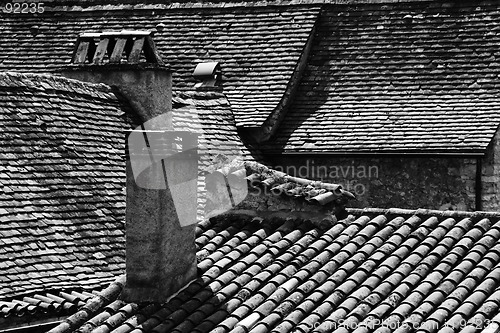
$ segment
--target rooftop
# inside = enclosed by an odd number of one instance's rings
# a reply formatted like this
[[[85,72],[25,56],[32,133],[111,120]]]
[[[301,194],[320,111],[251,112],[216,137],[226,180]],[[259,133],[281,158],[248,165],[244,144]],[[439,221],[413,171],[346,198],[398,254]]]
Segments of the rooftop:
[[[0,210],[0,234],[3,244],[0,251],[8,260],[1,263],[0,281],[3,286],[0,293],[0,327],[22,321],[32,321],[65,316],[73,313],[90,297],[123,273],[125,266],[125,192],[125,132],[133,126],[134,112],[120,94],[107,85],[86,83],[51,75],[8,72],[0,74],[0,107],[5,138],[1,143],[4,158],[0,161],[2,190],[0,194],[3,204]],[[201,176],[214,171],[220,158],[232,155],[252,161],[238,136],[228,100],[222,93],[214,91],[179,91],[173,93],[173,117],[174,129],[180,131],[187,130],[200,133]],[[255,162],[248,162],[248,176],[256,176],[263,181],[272,176],[272,170]],[[314,190],[313,182],[297,184],[295,196],[301,200]],[[301,180],[286,179],[292,185]],[[338,198],[344,194],[339,188]]]
[[[483,154],[499,124],[498,84],[496,79],[500,72],[496,54],[497,24],[500,19],[500,9],[495,1],[394,1],[355,0],[349,1],[301,0],[252,1],[174,2],[168,3],[125,1],[120,4],[111,5],[100,1],[47,2],[48,11],[28,16],[2,12],[2,36],[11,46],[0,51],[0,70],[56,72],[71,60],[73,42],[81,32],[95,33],[120,29],[153,31],[160,56],[172,69],[175,89],[193,88],[195,81],[191,73],[199,62],[220,62],[222,71],[222,86],[231,106],[237,127],[246,127],[275,134],[263,149],[270,153],[412,153]]]
[[[1,179],[0,199],[3,203],[0,212],[0,234],[3,244],[0,250],[3,257],[9,259],[0,263],[1,299],[42,291],[60,290],[66,287],[95,289],[108,284],[124,267],[123,230],[125,201],[124,188],[125,183],[124,132],[129,126],[126,121],[126,113],[130,111],[126,103],[107,86],[89,84],[54,76],[12,73],[0,73],[0,108],[3,136],[0,142],[2,157],[0,161]]]
[[[320,16],[309,59],[295,98],[275,135],[266,147],[268,152],[301,153],[307,152],[356,154],[361,153],[415,153],[484,154],[500,123],[499,87],[500,63],[497,48],[500,38],[498,27],[500,20],[500,5],[491,1],[445,1],[417,2],[407,3],[373,4],[357,4],[324,6]]]
[[[174,90],[192,86],[196,83],[192,75],[197,62],[220,61],[223,75],[222,82],[224,91],[232,105],[232,109],[238,126],[259,126],[279,103],[287,91],[290,79],[295,71],[305,45],[310,36],[319,12],[318,6],[295,6],[232,8],[223,6],[194,8],[191,4],[145,6],[117,5],[101,4],[99,5],[60,7],[56,6],[36,15],[26,15],[2,12],[1,40],[10,46],[0,51],[0,70],[14,70],[26,72],[57,72],[70,62],[73,51],[73,43],[82,32],[96,32],[115,30],[145,30],[154,31],[154,40],[163,61],[170,66],[173,73]]]
[[[50,333],[75,332],[277,332],[410,332],[414,326],[418,332],[480,332],[488,326],[491,331],[499,327],[500,281],[500,215],[496,213],[476,213],[388,209],[349,209],[349,217],[325,227],[316,227],[303,219],[236,215],[214,218],[199,224],[196,230],[196,237],[199,277],[164,304],[143,304],[125,303],[116,298],[124,283],[123,279],[111,284],[108,290],[90,302],[80,312],[66,320]]]
[[[5,244],[0,250],[9,260],[0,264],[0,294],[2,315],[34,313],[65,315],[78,311],[52,332],[292,332],[327,331],[365,333],[409,332],[430,333],[472,332],[500,330],[500,279],[500,214],[492,213],[351,209],[348,217],[312,223],[304,216],[229,214],[203,221],[197,226],[197,238],[199,278],[163,304],[126,304],[118,299],[125,280],[120,277],[96,297],[87,292],[101,290],[124,271],[124,130],[130,128],[131,111],[123,97],[108,86],[88,84],[49,75],[0,73],[0,111],[6,136],[2,144],[0,234]],[[298,1],[189,3],[104,5],[97,1],[76,1],[33,16],[2,13],[2,39],[12,47],[0,49],[0,70],[56,72],[70,61],[73,42],[81,32],[123,29],[153,29],[159,51],[174,73],[173,105],[178,129],[191,129],[193,111],[206,131],[203,138],[208,153],[204,165],[208,170],[216,158],[236,149],[249,156],[237,135],[236,126],[256,127],[268,122],[277,109],[291,106],[265,150],[269,152],[304,153],[312,152],[347,153],[451,153],[483,154],[500,123],[498,97],[497,26],[500,19],[500,6],[493,2],[383,1],[384,5],[368,0],[340,4],[317,0]],[[273,191],[313,202],[333,198],[337,189],[279,174],[258,164],[247,163],[250,178]],[[196,62],[219,61],[222,66],[224,92],[188,92],[195,82],[191,75]],[[303,72],[299,65],[309,56]]]

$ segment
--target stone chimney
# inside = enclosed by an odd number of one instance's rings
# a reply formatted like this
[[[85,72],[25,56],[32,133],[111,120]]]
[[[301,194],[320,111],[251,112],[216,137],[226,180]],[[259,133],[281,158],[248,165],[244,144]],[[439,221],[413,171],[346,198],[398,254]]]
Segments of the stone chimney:
[[[149,301],[162,302],[196,277],[195,223],[186,223],[186,216],[182,216],[185,207],[196,207],[196,181],[197,165],[192,156],[192,142],[189,149],[171,151],[176,137],[173,133],[171,118],[172,104],[172,85],[171,72],[161,59],[152,38],[152,31],[121,31],[119,32],[87,33],[78,36],[72,58],[72,63],[61,74],[67,77],[87,82],[102,83],[117,87],[121,93],[129,102],[143,124],[127,134],[126,229],[126,284],[122,297],[125,301],[138,302]],[[194,200],[194,204],[185,202],[185,195],[180,206],[176,201],[174,187],[187,179],[192,181],[193,174],[195,186],[186,191]],[[177,157],[168,162],[159,156],[172,154]],[[176,170],[182,170],[182,178],[175,174]],[[138,165],[142,172],[137,175]],[[163,152],[158,154],[158,150],[164,148]],[[180,224],[180,218],[184,220],[184,224]]]

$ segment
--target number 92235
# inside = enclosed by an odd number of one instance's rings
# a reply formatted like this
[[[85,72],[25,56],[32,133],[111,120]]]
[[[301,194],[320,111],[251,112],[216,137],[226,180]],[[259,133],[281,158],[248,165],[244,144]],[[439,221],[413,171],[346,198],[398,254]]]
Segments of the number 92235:
[[[25,2],[14,2],[12,3],[7,3],[0,9],[5,13],[15,13],[28,14],[43,13],[45,10],[44,5],[43,3]]]

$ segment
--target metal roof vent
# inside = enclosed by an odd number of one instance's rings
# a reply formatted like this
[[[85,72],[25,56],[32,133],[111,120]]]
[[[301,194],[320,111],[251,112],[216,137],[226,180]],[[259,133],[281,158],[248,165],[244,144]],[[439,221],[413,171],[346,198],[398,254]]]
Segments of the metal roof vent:
[[[194,78],[203,81],[196,84],[195,87],[211,86],[215,86],[219,84],[221,80],[222,75],[220,66],[218,62],[207,62],[203,63],[199,63],[196,67],[193,74]]]
[[[123,30],[115,32],[89,33],[82,33],[78,38],[74,50],[71,63],[80,65],[89,64],[93,65],[114,64],[139,64],[142,53],[147,63],[152,63],[162,65],[164,64],[157,50],[154,42],[152,38],[154,32],[150,31],[131,31]]]

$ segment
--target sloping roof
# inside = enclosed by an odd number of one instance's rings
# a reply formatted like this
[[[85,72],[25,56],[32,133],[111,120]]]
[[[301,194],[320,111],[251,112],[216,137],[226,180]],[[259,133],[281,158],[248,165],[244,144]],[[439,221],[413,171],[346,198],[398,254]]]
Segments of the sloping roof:
[[[319,203],[317,199],[321,200],[320,205],[336,200],[345,204],[350,199],[355,198],[352,194],[342,189],[340,185],[322,183],[290,176],[282,172],[277,171],[255,161],[248,150],[243,144],[238,134],[230,104],[225,95],[210,88],[204,91],[175,91],[172,98],[173,108],[173,115],[172,122],[175,130],[182,131],[188,131],[199,134],[198,142],[199,166],[198,191],[198,216],[201,221],[206,217],[204,210],[206,199],[205,176],[209,174],[231,166],[235,169],[245,166],[250,186],[263,186],[269,193],[273,192],[277,195],[286,194],[295,198],[305,198],[307,202]]]
[[[183,90],[174,92],[172,99],[173,116],[172,120],[175,130],[199,133],[199,152],[201,156],[201,169],[205,172],[213,171],[213,167],[220,156],[230,157],[240,156],[242,160],[253,160],[248,151],[241,141],[235,125],[235,119],[231,109],[230,103],[225,95],[219,91],[210,89],[203,91],[191,91]]]
[[[101,1],[75,1],[66,7],[52,1],[53,8],[37,15],[2,13],[2,39],[11,46],[0,51],[0,70],[39,71],[56,71],[68,63],[76,36],[81,32],[124,29],[151,29],[156,31],[155,40],[164,59],[173,68],[175,88],[190,87],[195,83],[191,75],[196,63],[204,61],[219,61],[222,65],[224,91],[230,101],[238,126],[258,127],[268,121],[273,129],[276,112],[287,107],[290,95],[296,98],[275,137],[264,147],[268,152],[391,153],[455,153],[483,154],[498,126],[498,64],[495,57],[498,38],[495,28],[499,19],[498,5],[493,1],[474,2],[388,1],[382,5],[364,1],[359,4],[331,4],[321,0],[246,2],[218,1],[207,3],[182,2],[161,4],[150,1],[145,4],[110,5]],[[304,73],[298,93],[293,93],[300,65],[313,38],[309,64]],[[315,21],[319,21],[318,28],[313,36]]]
[[[207,211],[206,175],[213,172],[224,165],[235,161],[254,160],[242,142],[238,134],[230,104],[226,96],[216,89],[209,88],[204,91],[174,91],[172,99],[172,121],[175,131],[187,131],[198,134],[198,144],[197,149],[199,165],[198,180],[198,207],[197,215],[199,221],[203,220],[209,212]]]
[[[5,260],[0,263],[0,327],[16,321],[20,317],[31,320],[74,313],[82,300],[80,292],[99,290],[124,271],[125,263],[125,131],[130,128],[127,119],[135,117],[126,102],[109,87],[101,84],[89,84],[52,75],[9,73],[0,73],[0,116],[4,137],[0,142],[1,157],[0,162],[0,182],[2,186],[0,212],[0,253]],[[173,98],[175,130],[194,130],[188,125],[196,124],[203,132],[201,144],[208,158],[228,154],[228,149],[236,147],[242,150],[241,155],[247,157],[238,136],[228,101],[221,92],[175,92]],[[181,122],[198,115],[197,122]],[[205,170],[211,165],[205,160]],[[50,303],[45,297],[53,299]]]
[[[124,236],[123,227],[125,215],[125,161],[124,157],[126,121],[125,116],[130,109],[108,86],[89,84],[54,76],[12,73],[0,73],[0,124],[3,134],[0,140],[0,181],[1,185],[0,196],[0,252],[3,259],[0,263],[0,299],[41,291],[62,290],[66,287],[94,289],[105,285],[124,269]]]
[[[3,23],[0,28],[2,43],[10,46],[0,49],[0,70],[12,70],[36,72],[56,71],[69,63],[76,38],[81,32],[97,32],[107,30],[155,30],[154,40],[164,61],[171,66],[175,89],[194,86],[192,75],[197,62],[219,61],[222,67],[224,92],[230,100],[238,125],[259,126],[279,103],[286,91],[319,12],[319,6],[284,6],[270,7],[249,5],[249,7],[225,8],[219,5],[213,8],[198,6],[188,3],[172,5],[159,4],[150,6],[116,5],[100,1],[100,5],[59,7],[50,8],[47,3],[44,14],[28,15],[1,12],[0,17]]]
[[[125,259],[124,213],[125,203],[125,133],[132,125],[128,120],[135,117],[133,112],[119,94],[106,85],[85,83],[52,75],[8,73],[0,73],[0,112],[4,138],[0,143],[2,153],[0,182],[2,186],[0,213],[1,256],[7,259],[0,263],[0,327],[5,327],[23,318],[33,320],[74,313],[81,304],[82,297],[102,288],[124,271]],[[173,122],[175,130],[201,131],[200,150],[203,154],[201,174],[214,172],[218,157],[241,156],[242,160],[253,161],[239,139],[227,98],[219,91],[179,91],[173,93]],[[257,174],[264,181],[272,172],[265,166],[252,162],[247,174]],[[309,191],[315,188],[310,184]]]
[[[80,314],[69,318],[50,332],[218,332],[357,332],[447,332],[480,332],[486,328],[493,332],[500,326],[500,213],[405,210],[351,209],[349,217],[321,230],[299,219],[255,218],[235,215],[207,221],[197,226],[196,235],[199,277],[164,304],[126,304],[104,293],[97,300],[107,299],[110,305],[90,308]],[[114,295],[123,282],[112,285]]]
[[[484,153],[500,122],[500,64],[497,49],[500,39],[498,28],[500,21],[500,6],[495,1],[438,1],[416,2],[408,3],[338,5],[324,6],[308,63],[296,96],[276,135],[267,146],[268,151],[349,153],[369,152]]]
[[[37,293],[17,299],[13,299],[9,301],[0,301],[0,328],[13,327],[19,325],[23,325],[43,322],[51,319],[64,317],[75,313],[77,309],[85,306],[86,302],[95,297],[98,290],[95,290],[91,293],[84,291],[77,292],[76,290],[68,291],[51,292]]]

